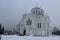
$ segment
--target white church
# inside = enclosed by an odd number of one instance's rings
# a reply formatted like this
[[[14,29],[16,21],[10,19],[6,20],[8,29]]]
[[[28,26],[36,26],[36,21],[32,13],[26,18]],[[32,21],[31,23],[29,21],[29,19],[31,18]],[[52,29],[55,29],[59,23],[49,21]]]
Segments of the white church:
[[[43,9],[39,7],[34,7],[33,9],[32,7],[31,13],[27,13],[23,14],[23,15],[22,19],[21,19],[18,27],[17,27],[20,34],[25,35],[40,36],[47,36],[51,35],[50,26],[50,20],[49,16],[44,14],[45,13]]]

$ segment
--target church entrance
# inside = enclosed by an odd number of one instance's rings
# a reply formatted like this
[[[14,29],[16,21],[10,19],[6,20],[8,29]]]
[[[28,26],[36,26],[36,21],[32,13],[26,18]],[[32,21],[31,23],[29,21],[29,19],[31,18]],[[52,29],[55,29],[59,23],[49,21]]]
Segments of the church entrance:
[[[23,35],[26,35],[26,30],[23,30]]]

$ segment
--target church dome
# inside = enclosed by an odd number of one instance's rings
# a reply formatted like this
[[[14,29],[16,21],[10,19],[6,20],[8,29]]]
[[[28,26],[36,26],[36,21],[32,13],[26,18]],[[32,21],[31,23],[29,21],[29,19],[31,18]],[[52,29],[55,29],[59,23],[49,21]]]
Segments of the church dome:
[[[43,9],[42,9],[38,7],[34,7],[33,9],[32,7],[31,13],[33,14],[40,15],[44,15],[44,13]]]

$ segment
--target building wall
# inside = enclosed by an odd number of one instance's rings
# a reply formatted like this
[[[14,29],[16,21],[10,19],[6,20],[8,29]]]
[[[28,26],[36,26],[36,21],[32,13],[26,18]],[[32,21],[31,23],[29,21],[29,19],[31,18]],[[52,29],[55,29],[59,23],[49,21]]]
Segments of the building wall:
[[[49,30],[49,17],[46,15],[36,15],[30,14],[27,14],[23,15],[23,16],[22,20],[23,18],[23,22],[20,22],[23,24],[23,28],[21,25],[20,28],[20,33],[23,34],[24,27],[26,28],[26,35],[37,35],[42,36],[49,35],[50,31]],[[26,25],[26,21],[29,19],[33,20],[32,21],[32,24],[30,25]],[[41,23],[41,28],[38,28],[38,24],[36,23]]]

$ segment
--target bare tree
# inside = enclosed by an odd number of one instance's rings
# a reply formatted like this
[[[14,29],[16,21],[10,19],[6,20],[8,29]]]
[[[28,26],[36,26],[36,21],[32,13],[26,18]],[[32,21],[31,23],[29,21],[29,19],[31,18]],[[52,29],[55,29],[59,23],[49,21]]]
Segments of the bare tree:
[[[53,28],[53,32],[57,31],[58,29],[59,28],[55,27]]]

